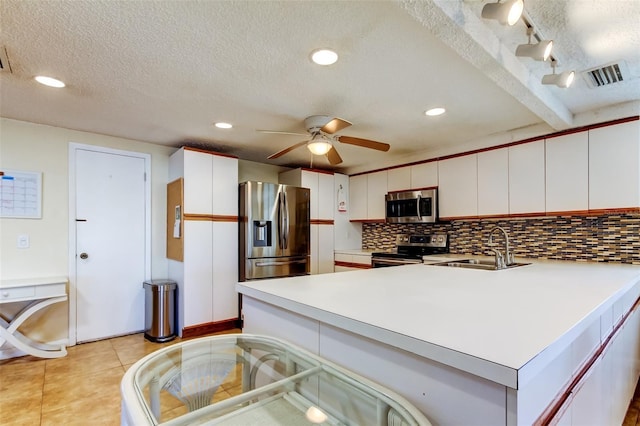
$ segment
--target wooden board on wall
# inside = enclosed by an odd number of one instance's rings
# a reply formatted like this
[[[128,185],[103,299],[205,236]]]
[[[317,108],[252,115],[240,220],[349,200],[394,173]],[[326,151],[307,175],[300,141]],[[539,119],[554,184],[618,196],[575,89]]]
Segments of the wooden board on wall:
[[[166,256],[170,259],[182,262],[184,250],[184,220],[183,197],[183,179],[181,178],[167,184],[167,233]],[[178,238],[174,238],[174,230],[176,219],[176,207],[179,206],[180,213],[179,222],[180,233]]]

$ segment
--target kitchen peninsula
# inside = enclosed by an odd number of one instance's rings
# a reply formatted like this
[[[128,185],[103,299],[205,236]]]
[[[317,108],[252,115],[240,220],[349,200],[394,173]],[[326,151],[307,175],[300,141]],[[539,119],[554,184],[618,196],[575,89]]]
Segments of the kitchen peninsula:
[[[435,424],[528,424],[558,421],[571,424],[621,424],[639,375],[640,318],[637,301],[640,294],[640,266],[569,262],[540,261],[529,265],[507,270],[489,271],[418,265],[239,283],[237,289],[243,296],[244,331],[276,336],[290,341],[397,391],[417,407]]]

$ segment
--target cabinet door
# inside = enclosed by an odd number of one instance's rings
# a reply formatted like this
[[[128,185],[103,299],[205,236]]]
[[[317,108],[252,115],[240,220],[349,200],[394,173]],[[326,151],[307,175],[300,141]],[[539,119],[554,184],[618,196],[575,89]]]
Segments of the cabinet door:
[[[478,181],[478,215],[482,216],[499,215],[507,215],[509,212],[509,150],[506,148],[477,153]]]
[[[412,188],[411,183],[411,170],[409,166],[399,168],[391,169],[387,171],[387,191],[396,191],[407,190]]]
[[[463,217],[475,217],[478,213],[477,207],[478,203],[477,178],[477,155],[474,154],[438,161],[438,173],[439,215],[444,218]]]
[[[386,215],[385,208],[385,196],[387,192],[387,171],[380,171],[382,172],[369,173],[367,176],[367,218],[374,220],[385,220]]]
[[[600,209],[634,207],[640,207],[640,120],[616,125],[589,130],[589,209]]]
[[[545,141],[538,141],[509,147],[509,214],[536,213],[545,213]]]
[[[334,174],[317,173],[318,185],[318,219],[333,220],[336,207],[335,205],[337,193],[334,189]]]
[[[237,222],[213,222],[213,248],[211,265],[213,270],[213,281],[212,298],[211,302],[213,307],[212,321],[219,321],[238,317],[238,297],[235,287],[238,280],[238,226]]]
[[[212,162],[212,180],[213,214],[220,215],[229,215],[234,216],[238,214],[238,159],[214,155],[209,155]]]
[[[432,187],[438,186],[438,163],[435,161],[411,166],[411,188],[416,189]]]
[[[588,207],[588,168],[589,164],[588,145],[588,132],[584,131],[545,140],[546,160],[546,212],[586,211]]]
[[[317,242],[318,246],[317,252],[318,260],[317,259],[318,269],[317,273],[321,274],[334,272],[334,225],[319,225]]]
[[[349,179],[349,214],[350,220],[362,220],[367,219],[367,190],[368,174],[361,174],[363,175],[351,176]]]
[[[310,220],[319,219],[319,184],[318,173],[313,172],[305,170],[301,171],[301,178],[299,183],[295,185],[310,189]]]
[[[184,150],[184,213],[201,214],[213,214],[213,166],[211,154],[188,150]],[[237,180],[237,169],[235,176]]]
[[[314,275],[319,273],[319,254],[318,250],[319,244],[318,244],[320,229],[319,231],[320,225],[316,224],[311,224],[310,227],[310,274]]]
[[[212,262],[213,252],[213,221],[184,221],[184,283],[182,293],[184,322],[183,326],[192,326],[198,324],[212,322],[213,273],[214,267]],[[236,235],[234,240],[238,240]]]

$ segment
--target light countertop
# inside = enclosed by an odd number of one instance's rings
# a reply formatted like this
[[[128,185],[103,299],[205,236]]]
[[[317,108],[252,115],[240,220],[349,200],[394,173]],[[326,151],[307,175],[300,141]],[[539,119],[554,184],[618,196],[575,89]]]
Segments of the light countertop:
[[[415,265],[355,271],[348,274],[326,274],[238,283],[237,289],[240,293],[318,320],[377,340],[515,388],[523,374],[534,375],[536,367],[565,347],[587,326],[615,304],[618,310],[628,309],[640,292],[640,266],[630,265],[572,262],[537,261],[530,265],[499,271],[473,270],[424,265]]]

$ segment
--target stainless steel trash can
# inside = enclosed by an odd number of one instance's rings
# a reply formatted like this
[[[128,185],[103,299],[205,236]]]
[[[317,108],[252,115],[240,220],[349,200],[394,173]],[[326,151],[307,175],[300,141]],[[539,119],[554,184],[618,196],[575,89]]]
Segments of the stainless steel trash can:
[[[175,295],[177,283],[174,281],[164,279],[148,280],[143,283],[143,287],[145,290],[145,330],[144,335],[146,339],[155,342],[164,342],[172,340],[176,337],[175,330],[175,315],[176,300]]]

